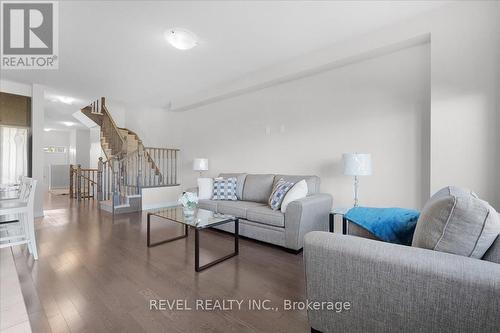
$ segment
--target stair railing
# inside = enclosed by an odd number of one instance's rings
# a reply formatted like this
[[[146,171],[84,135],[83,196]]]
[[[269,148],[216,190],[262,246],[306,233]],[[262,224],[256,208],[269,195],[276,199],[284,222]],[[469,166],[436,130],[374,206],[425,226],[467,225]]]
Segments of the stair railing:
[[[109,150],[103,149],[107,159],[99,158],[95,179],[96,197],[100,200],[111,200],[114,206],[118,205],[126,195],[142,194],[142,189],[152,187],[174,186],[179,185],[178,176],[179,149],[145,147],[137,134],[127,129],[121,129],[117,126],[107,108],[104,96],[100,99],[93,102],[82,110],[85,114],[99,125],[108,145]],[[129,147],[127,141],[130,135],[134,135],[137,142],[137,149],[128,152]],[[77,173],[70,173],[70,177],[77,177]]]
[[[102,98],[101,108],[103,116],[103,123],[101,126],[101,128],[104,132],[107,138],[110,139],[109,143],[112,150],[112,155],[114,156],[122,154],[126,142],[124,138],[121,134],[117,126],[106,107],[104,102],[104,98]]]
[[[111,200],[113,195],[112,186],[114,174],[113,175],[112,165],[110,160],[103,161],[103,157],[100,157],[98,163],[98,192],[97,196],[99,201]]]
[[[70,165],[70,198],[74,198],[78,199],[78,201],[91,199],[98,198],[99,188],[99,174],[98,169],[81,168],[80,164],[76,165]]]
[[[152,162],[152,167],[149,173],[145,175],[145,179],[144,183],[151,187],[158,186],[174,186],[178,185],[178,165],[179,151],[178,149],[164,148],[144,147],[145,154],[145,158]]]

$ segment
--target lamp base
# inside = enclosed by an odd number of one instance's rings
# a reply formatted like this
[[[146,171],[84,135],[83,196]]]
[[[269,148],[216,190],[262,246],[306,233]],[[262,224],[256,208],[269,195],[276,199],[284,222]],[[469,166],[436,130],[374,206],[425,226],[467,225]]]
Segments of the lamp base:
[[[354,207],[358,207],[359,206],[358,193],[359,181],[358,176],[354,176]]]

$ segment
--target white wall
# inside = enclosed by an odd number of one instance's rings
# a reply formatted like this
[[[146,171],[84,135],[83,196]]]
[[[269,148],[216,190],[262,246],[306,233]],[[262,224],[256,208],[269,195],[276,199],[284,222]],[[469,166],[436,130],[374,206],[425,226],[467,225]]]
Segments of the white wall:
[[[82,168],[90,168],[91,141],[90,132],[89,130],[77,129],[72,129],[70,132],[70,164],[74,164],[76,165],[80,164]]]
[[[90,164],[90,134],[89,130],[84,130],[78,129],[75,130],[76,140],[76,151],[75,164],[80,164],[84,168],[89,168]]]
[[[429,190],[424,179],[428,177],[429,151],[424,134],[429,132],[429,119],[430,49],[427,43],[338,68],[315,75],[210,104],[190,111],[172,114],[172,121],[182,134],[181,147],[183,154],[183,187],[194,186],[197,174],[192,171],[192,159],[196,157],[208,157],[210,166],[209,174],[214,177],[220,172],[311,174],[320,176],[322,181],[322,191],[333,194],[336,206],[349,206],[352,201],[352,179],[342,175],[341,156],[343,152],[368,152],[373,154],[374,175],[361,180],[361,203],[372,206],[385,206],[420,207]]]
[[[44,131],[43,136],[43,147],[53,146],[62,147],[66,147],[66,153],[54,153],[44,152],[44,183],[48,186],[50,186],[50,165],[65,165],[69,164],[70,131],[59,131],[54,130],[48,132]],[[64,176],[68,177],[68,170],[64,170]]]
[[[431,120],[432,166],[431,181],[432,191],[449,184],[454,184],[471,188],[500,210],[500,178],[497,173],[500,163],[499,135],[500,93],[500,1],[480,2],[452,6],[447,12],[447,19],[443,19],[444,11],[432,18],[432,105]]]
[[[34,213],[36,217],[43,216],[43,205],[45,193],[46,193],[48,188],[43,179],[44,171],[44,154],[43,147],[44,149],[43,137],[44,131],[43,131],[45,115],[44,112],[45,105],[44,92],[44,87],[34,83],[32,86],[32,177],[37,180],[37,187],[34,208],[35,212]]]
[[[173,102],[173,106],[195,105],[201,101],[206,107],[188,109],[187,114],[200,114],[205,110],[217,117],[217,109],[236,99],[253,94],[259,89],[280,84],[345,63],[364,55],[377,52],[381,49],[426,35],[430,36],[431,100],[430,131],[424,139],[431,149],[430,174],[423,179],[423,188],[429,187],[431,192],[450,184],[472,188],[495,207],[500,210],[500,179],[497,174],[500,166],[499,133],[500,111],[500,1],[464,1],[450,4],[408,20],[332,46],[276,66],[252,73],[241,79],[192,97]],[[186,115],[173,113],[170,122],[174,136],[171,142],[183,142],[184,165],[187,172],[193,154],[203,154],[205,137],[198,137],[198,148],[191,146],[190,136],[196,135],[199,126],[194,115],[190,121],[192,126],[182,120]],[[251,151],[254,158],[259,157],[263,164],[275,165],[279,157],[267,154],[265,144],[260,139]],[[386,185],[376,188],[381,195],[376,204],[381,206],[388,204],[385,200],[393,189],[394,179],[387,174]],[[255,103],[254,108],[258,119],[243,125],[255,127],[261,117],[259,109],[264,108],[272,119],[271,113],[284,111],[271,109],[274,104]],[[350,194],[346,188],[334,188],[335,198],[344,198]],[[362,179],[362,194],[366,201],[366,192],[375,180]],[[245,137],[233,137],[234,145],[247,142]],[[232,125],[241,128],[242,124],[235,121],[227,110]],[[331,119],[330,127],[335,128],[342,119]],[[327,163],[334,163],[340,157],[332,155]],[[340,144],[349,143],[352,136],[343,139]],[[217,165],[221,151],[211,163]],[[375,172],[379,172],[379,162],[375,161]],[[306,91],[297,91],[298,95],[306,94]],[[304,109],[305,114],[316,110]],[[241,109],[235,107],[233,112],[238,113]],[[417,197],[419,193],[412,193],[411,197]],[[243,129],[244,134],[248,137],[247,129]],[[187,182],[193,182],[192,178],[186,178]],[[264,150],[258,152],[257,145]],[[352,117],[346,113],[343,117]],[[399,202],[390,202],[391,206]],[[184,126],[179,127],[177,121]],[[425,157],[420,162],[425,163]]]
[[[126,114],[126,128],[135,132],[141,139],[146,147],[152,147],[175,148],[169,145],[172,144],[166,140],[167,134],[169,127],[168,111],[161,108],[149,108],[144,106],[136,105],[134,106],[128,106]]]
[[[112,99],[107,99],[106,102],[106,107],[110,113],[115,122],[118,128],[119,127],[125,127],[126,125],[127,110],[123,104],[119,102]]]
[[[96,126],[89,129],[90,151],[90,163],[89,167],[94,169],[98,168],[98,163],[99,157],[105,157],[101,147],[100,134],[100,126]]]
[[[32,86],[27,84],[20,83],[8,80],[2,79],[0,79],[0,91],[13,94],[24,96],[32,96]]]
[[[70,131],[56,130],[50,131],[44,131],[43,136],[43,143],[44,147],[50,146],[54,146],[65,147],[69,149],[70,143]],[[60,157],[53,157],[54,161],[50,156],[47,156],[51,154],[45,154],[46,157],[45,160],[46,165],[51,164],[66,164],[70,161],[68,160],[61,161]]]
[[[179,195],[179,187],[159,187],[157,188],[146,188],[142,190],[142,210],[154,209],[174,205],[178,204],[177,202]]]

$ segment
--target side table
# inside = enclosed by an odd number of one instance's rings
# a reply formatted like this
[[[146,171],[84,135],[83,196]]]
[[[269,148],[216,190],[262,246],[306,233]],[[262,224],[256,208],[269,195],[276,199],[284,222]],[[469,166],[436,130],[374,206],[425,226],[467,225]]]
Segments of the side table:
[[[346,235],[347,233],[348,235],[348,221],[345,217],[345,215],[350,209],[351,208],[340,207],[336,207],[338,208],[334,208],[330,211],[329,222],[329,232],[334,232],[334,228],[335,216],[339,215],[340,216],[342,217],[342,234]]]

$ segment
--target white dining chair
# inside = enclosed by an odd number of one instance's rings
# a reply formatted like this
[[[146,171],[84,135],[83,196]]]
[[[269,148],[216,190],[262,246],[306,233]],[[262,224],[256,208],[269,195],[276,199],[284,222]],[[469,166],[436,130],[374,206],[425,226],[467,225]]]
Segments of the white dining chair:
[[[26,184],[25,180],[29,177],[24,176],[20,176],[19,179],[19,184],[16,190],[9,190],[5,191],[10,194],[0,196],[0,202],[5,201],[10,201],[15,200],[20,201],[23,199],[19,199],[24,195],[24,192],[26,188]]]
[[[27,244],[29,252],[32,254],[34,259],[38,260],[38,254],[36,242],[34,220],[34,201],[37,181],[30,178],[24,177],[20,185],[19,197],[13,200],[0,200],[0,216],[9,216],[16,215],[18,218],[18,222],[14,223],[6,223],[0,224],[0,248],[9,247],[23,244]]]

